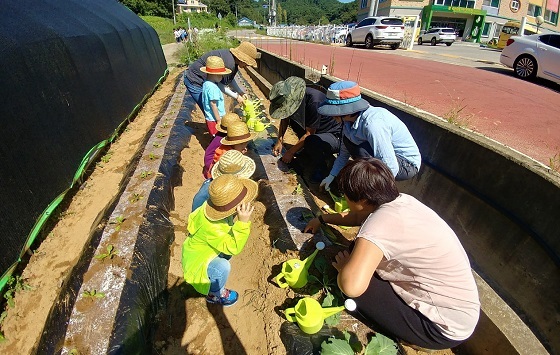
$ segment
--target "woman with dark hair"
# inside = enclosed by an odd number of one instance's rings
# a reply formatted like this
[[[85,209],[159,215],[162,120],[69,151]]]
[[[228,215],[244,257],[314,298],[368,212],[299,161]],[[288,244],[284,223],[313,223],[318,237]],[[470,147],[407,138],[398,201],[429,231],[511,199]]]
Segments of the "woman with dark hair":
[[[339,190],[345,195],[351,212],[345,213],[321,215],[309,222],[304,231],[315,233],[323,223],[362,226],[349,250],[340,251],[332,264],[338,271],[338,284],[343,293],[356,301],[358,312],[372,323],[374,329],[410,344],[430,349],[443,349],[457,346],[471,335],[478,321],[480,306],[477,289],[466,253],[454,232],[435,212],[411,196],[398,192],[393,174],[383,162],[373,157],[349,162],[338,175]]]

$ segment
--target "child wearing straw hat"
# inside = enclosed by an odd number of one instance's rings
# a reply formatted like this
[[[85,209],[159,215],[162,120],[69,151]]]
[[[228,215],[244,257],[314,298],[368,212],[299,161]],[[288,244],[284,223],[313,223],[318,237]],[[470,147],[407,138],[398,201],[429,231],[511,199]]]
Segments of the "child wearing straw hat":
[[[244,68],[247,66],[257,67],[257,63],[256,59],[260,58],[260,54],[252,43],[248,42],[241,42],[236,48],[212,50],[206,53],[189,65],[184,76],[184,84],[191,95],[202,111],[201,89],[206,78],[206,74],[200,71],[200,68],[206,65],[206,61],[209,56],[218,56],[224,61],[225,67],[231,70],[231,74],[223,76],[220,82],[220,89],[227,95],[234,99],[239,103],[243,103],[245,92],[241,86],[234,80],[239,68]]]
[[[224,174],[232,174],[244,178],[250,178],[253,174],[256,168],[255,162],[238,150],[233,149],[225,152],[221,157],[216,164],[214,164],[211,170],[211,177],[204,181],[199,190],[193,198],[192,207],[192,212],[199,207],[207,200],[209,196],[208,192],[209,186],[213,179]]]
[[[206,177],[208,174],[208,168],[212,165],[214,156],[216,150],[221,144],[221,140],[226,136],[227,132],[227,127],[233,122],[241,122],[241,118],[236,113],[232,112],[227,112],[222,118],[219,125],[216,126],[217,133],[211,142],[205,150],[204,158],[204,162],[203,175]]]
[[[187,229],[188,235],[182,246],[182,265],[185,281],[191,285],[200,293],[206,296],[206,302],[228,306],[232,305],[238,300],[238,293],[225,287],[231,268],[229,260],[231,256],[239,254],[243,249],[249,237],[251,224],[250,219],[254,209],[250,202],[256,197],[258,190],[258,184],[252,180],[240,178],[231,174],[219,175],[209,186],[209,200],[189,215]],[[233,219],[237,214],[237,220]]]
[[[206,61],[206,66],[200,68],[201,71],[207,74],[206,80],[204,82],[202,88],[202,104],[207,127],[209,132],[213,136],[215,136],[217,132],[216,126],[220,124],[221,118],[226,114],[224,97],[218,85],[223,75],[231,74],[231,70],[226,68],[222,59],[216,56],[209,56]]]
[[[211,163],[206,171],[210,172],[212,167],[220,158],[226,151],[231,150],[237,150],[243,153],[246,153],[247,149],[246,149],[248,142],[254,139],[256,135],[255,133],[250,133],[247,124],[241,121],[240,121],[238,122],[234,122],[229,125],[228,124],[226,137],[222,138],[220,147],[216,149],[213,159]],[[211,174],[207,174],[206,178],[210,178]]]

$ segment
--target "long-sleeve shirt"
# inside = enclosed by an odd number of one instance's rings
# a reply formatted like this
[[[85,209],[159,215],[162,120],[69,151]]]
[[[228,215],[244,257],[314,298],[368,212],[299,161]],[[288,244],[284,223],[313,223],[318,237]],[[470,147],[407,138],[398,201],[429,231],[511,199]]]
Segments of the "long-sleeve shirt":
[[[235,92],[229,89],[226,85],[231,85],[237,93],[243,93],[245,92],[234,79],[238,71],[238,67],[235,62],[234,56],[229,49],[220,49],[216,50],[210,51],[203,55],[191,64],[189,66],[185,74],[189,81],[194,85],[201,87],[206,79],[206,73],[200,71],[200,68],[206,66],[206,61],[209,56],[217,56],[223,59],[225,67],[231,70],[231,74],[222,76],[222,80],[218,84],[221,90],[229,96],[236,98]]]
[[[395,177],[399,171],[399,165],[397,159],[397,155],[405,159],[416,166],[419,170],[421,163],[421,156],[418,148],[413,138],[405,124],[396,116],[386,109],[371,106],[361,113],[354,122],[344,122],[343,127],[343,135],[356,145],[368,142],[374,153],[374,157],[383,161],[390,169]],[[343,143],[340,152],[331,170],[330,175],[336,176],[344,166],[350,157],[350,153]]]
[[[207,219],[204,213],[206,206],[206,201],[202,206],[198,208],[189,215],[187,229],[188,235],[182,246],[182,265],[185,281],[191,285],[200,293],[204,295],[208,295],[210,288],[210,281],[207,274],[207,269],[210,262],[221,253],[229,255],[237,255],[242,251],[249,237],[251,222],[233,221],[233,216],[219,221],[211,221]]]

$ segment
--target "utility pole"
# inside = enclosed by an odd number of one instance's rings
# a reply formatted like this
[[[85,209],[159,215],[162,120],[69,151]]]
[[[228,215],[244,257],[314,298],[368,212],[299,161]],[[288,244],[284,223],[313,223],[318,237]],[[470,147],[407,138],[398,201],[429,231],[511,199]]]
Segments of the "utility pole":
[[[379,0],[371,0],[370,6],[368,14],[368,17],[375,16],[377,16],[378,4]]]
[[[176,24],[175,9],[175,5],[174,1],[176,0],[172,0],[172,7],[173,17],[173,21],[174,25]]]

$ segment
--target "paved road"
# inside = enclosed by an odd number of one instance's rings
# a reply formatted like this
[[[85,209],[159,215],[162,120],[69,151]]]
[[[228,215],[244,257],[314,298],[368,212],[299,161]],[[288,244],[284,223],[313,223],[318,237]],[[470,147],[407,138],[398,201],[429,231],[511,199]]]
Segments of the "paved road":
[[[547,165],[554,156],[560,155],[560,86],[546,81],[526,82],[513,77],[512,71],[499,64],[499,52],[469,44],[457,43],[451,46],[414,46],[413,51],[382,49],[367,50],[362,48],[348,48],[285,40],[271,39],[246,32],[235,34],[240,38],[249,39],[259,47],[302,64],[318,69],[324,64],[329,65],[335,77],[357,81],[361,86],[440,116],[452,119],[460,124],[517,150]]]

